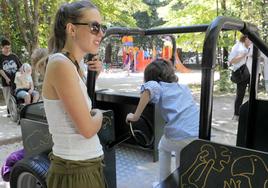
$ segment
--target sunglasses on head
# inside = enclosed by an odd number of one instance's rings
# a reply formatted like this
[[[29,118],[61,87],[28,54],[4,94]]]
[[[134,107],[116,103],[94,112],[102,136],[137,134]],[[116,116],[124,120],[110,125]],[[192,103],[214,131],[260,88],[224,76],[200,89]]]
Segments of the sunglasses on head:
[[[71,23],[74,25],[88,25],[90,29],[90,32],[95,35],[98,35],[101,30],[104,34],[105,34],[107,27],[103,25],[102,25],[99,23],[95,21],[94,22],[84,23]]]

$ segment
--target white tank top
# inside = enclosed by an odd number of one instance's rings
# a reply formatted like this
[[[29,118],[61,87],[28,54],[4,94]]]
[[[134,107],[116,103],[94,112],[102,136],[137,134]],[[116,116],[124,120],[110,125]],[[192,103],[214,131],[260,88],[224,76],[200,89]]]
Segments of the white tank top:
[[[49,131],[52,135],[52,139],[54,144],[52,149],[54,155],[58,156],[64,159],[73,160],[85,160],[95,158],[103,155],[103,151],[97,134],[88,139],[87,139],[78,132],[73,122],[68,115],[64,108],[63,104],[61,100],[50,100],[43,97],[46,116],[48,123],[49,127]],[[80,77],[78,73],[76,74],[79,78],[79,83],[86,100],[89,110],[93,107],[91,105],[91,101],[87,94],[87,89],[84,83]],[[63,60],[69,63],[73,63],[66,57],[62,53],[57,53],[50,56],[48,63],[53,63],[57,59]],[[77,68],[73,65],[75,70]],[[72,105],[78,105],[77,103]]]

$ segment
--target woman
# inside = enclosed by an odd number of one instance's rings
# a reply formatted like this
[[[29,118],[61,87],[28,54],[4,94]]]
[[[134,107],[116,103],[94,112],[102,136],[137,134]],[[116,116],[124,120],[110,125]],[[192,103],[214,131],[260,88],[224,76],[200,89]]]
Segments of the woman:
[[[229,56],[229,61],[232,66],[234,72],[235,71],[239,69],[239,68],[245,64],[247,65],[246,68],[252,63],[252,49],[250,52],[250,46],[252,43],[245,34],[240,37],[239,43],[238,41],[232,48],[231,52]],[[239,110],[243,100],[247,86],[249,83],[250,78],[248,78],[248,79],[241,82],[237,83],[237,88],[236,92],[234,116],[233,115],[233,120],[238,120],[239,116]]]
[[[89,1],[78,1],[71,3],[62,5],[57,12],[55,19],[52,35],[49,44],[49,52],[53,54],[49,58],[44,79],[43,88],[43,97],[45,110],[50,132],[54,143],[50,157],[51,163],[47,179],[47,184],[48,188],[89,188],[87,187],[101,188],[105,187],[102,165],[103,151],[97,133],[101,128],[103,116],[100,110],[96,109],[91,110],[91,101],[88,97],[87,93],[87,89],[82,79],[83,75],[82,71],[78,64],[87,53],[97,54],[101,40],[104,35],[104,31],[101,25],[101,17],[97,8]],[[90,61],[89,69],[93,71],[101,71],[100,61]]]

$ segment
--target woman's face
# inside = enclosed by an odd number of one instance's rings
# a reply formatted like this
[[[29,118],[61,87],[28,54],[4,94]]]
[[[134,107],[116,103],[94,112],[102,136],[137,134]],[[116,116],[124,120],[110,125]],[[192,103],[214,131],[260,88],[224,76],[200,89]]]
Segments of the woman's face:
[[[245,41],[245,45],[247,48],[251,45],[252,41],[251,43],[250,39],[246,38]]]
[[[101,23],[101,16],[98,10],[96,9],[88,9],[83,12],[84,16],[77,22],[80,23],[88,23],[88,25],[75,25],[77,28],[77,33],[75,37],[76,40],[78,45],[83,52],[87,53],[96,54],[98,53],[101,40],[104,35],[103,31],[99,27]],[[99,33],[98,31],[99,28]]]

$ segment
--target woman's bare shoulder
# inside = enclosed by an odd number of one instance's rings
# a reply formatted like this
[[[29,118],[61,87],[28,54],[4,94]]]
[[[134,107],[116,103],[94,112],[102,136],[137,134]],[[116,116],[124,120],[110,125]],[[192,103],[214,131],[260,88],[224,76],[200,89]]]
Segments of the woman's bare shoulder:
[[[61,88],[62,84],[68,87],[73,84],[76,80],[76,70],[73,64],[69,62],[67,58],[61,57],[53,57],[49,62],[46,68],[45,79],[44,78],[43,89],[43,96],[49,99],[58,99],[58,95],[56,91],[57,89],[55,88]]]
[[[48,74],[50,72],[52,72],[53,76],[60,76],[60,74],[64,74],[75,71],[74,66],[72,63],[69,62],[71,61],[62,54],[58,53],[56,54],[54,54],[49,57],[49,61],[47,67]]]

